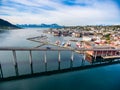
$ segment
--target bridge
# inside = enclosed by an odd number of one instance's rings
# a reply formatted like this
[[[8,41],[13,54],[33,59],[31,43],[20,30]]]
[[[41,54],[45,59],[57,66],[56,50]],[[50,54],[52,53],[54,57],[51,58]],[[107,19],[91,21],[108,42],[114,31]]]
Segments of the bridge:
[[[80,49],[76,48],[75,49],[61,48],[30,48],[22,47],[24,48],[20,47],[0,47],[0,51],[2,52],[3,51],[8,52],[6,51],[11,51],[11,52],[13,56],[13,64],[15,72],[15,76],[4,77],[4,72],[3,68],[1,64],[1,59],[0,62],[0,81],[12,80],[17,79],[27,78],[36,76],[45,75],[49,75],[58,73],[62,73],[70,71],[79,70],[92,68],[102,66],[109,65],[113,64],[120,63],[120,53],[120,49],[92,49],[78,48]],[[113,56],[103,56],[103,59],[110,59],[108,58],[112,59],[112,62],[107,61],[103,62],[103,60],[100,61],[95,63],[91,63],[87,65],[84,64],[85,60],[86,51],[109,51],[107,52],[111,51],[115,51],[119,52],[117,55],[112,57]],[[18,67],[18,63],[17,58],[16,51],[21,51],[21,52],[26,51],[29,53],[29,57],[30,73],[28,74],[20,75]],[[44,60],[44,66],[45,70],[43,72],[39,72],[35,73],[33,67],[33,57],[32,52],[35,51],[44,51],[44,56],[43,54]],[[58,53],[58,57],[57,55],[58,59],[57,61],[58,63],[58,68],[57,70],[53,70],[49,71],[47,69],[48,62],[47,59],[47,55],[46,51],[48,52],[50,51],[54,51],[52,52],[57,51]],[[67,51],[71,52],[70,61],[70,67],[68,68],[61,68],[61,55],[62,51]],[[74,57],[74,55],[75,51],[80,51],[83,56],[81,65],[77,67],[73,67]],[[94,57],[95,60],[97,56],[94,55],[95,59]],[[7,68],[7,65],[6,66]]]

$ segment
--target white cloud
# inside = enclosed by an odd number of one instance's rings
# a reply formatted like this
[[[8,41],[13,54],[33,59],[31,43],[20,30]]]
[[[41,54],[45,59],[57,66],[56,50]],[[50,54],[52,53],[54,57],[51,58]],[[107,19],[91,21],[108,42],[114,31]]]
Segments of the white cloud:
[[[4,6],[3,10],[0,10],[5,13],[8,13],[12,16],[7,16],[1,15],[0,17],[7,20],[11,21],[11,22],[16,24],[17,23],[34,23],[38,24],[43,23],[57,23],[63,25],[78,25],[95,24],[110,24],[119,23],[120,25],[120,11],[116,4],[112,1],[110,0],[106,0],[98,2],[100,0],[76,0],[75,4],[76,3],[84,3],[88,5],[86,6],[80,6],[76,5],[72,6],[66,5],[58,2],[54,2],[51,0],[30,0],[32,1],[24,0],[12,0],[12,1],[26,5],[27,11],[21,12],[16,9],[18,8],[11,8]],[[46,7],[46,6],[56,9],[54,10],[48,10],[41,8],[36,8],[39,7]],[[28,6],[33,6],[35,7],[27,8],[27,7]],[[34,11],[34,8],[37,13],[31,12]],[[11,9],[13,10],[12,12],[10,11]],[[24,10],[24,7],[23,8]]]

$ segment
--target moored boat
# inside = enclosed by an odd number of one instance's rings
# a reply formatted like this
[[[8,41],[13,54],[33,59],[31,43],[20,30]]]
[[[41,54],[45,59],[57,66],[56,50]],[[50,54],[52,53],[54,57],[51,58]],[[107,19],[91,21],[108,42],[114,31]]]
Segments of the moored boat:
[[[76,46],[79,48],[82,47],[81,43],[80,42],[76,42]]]

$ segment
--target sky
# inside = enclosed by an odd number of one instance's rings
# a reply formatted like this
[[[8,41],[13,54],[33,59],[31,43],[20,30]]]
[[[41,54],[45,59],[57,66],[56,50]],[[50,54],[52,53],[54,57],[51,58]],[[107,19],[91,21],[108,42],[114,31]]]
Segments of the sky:
[[[110,25],[115,24],[113,25],[119,24],[120,26],[120,0],[0,0],[0,18],[1,18],[10,22],[14,24],[39,24],[44,23],[49,24],[56,23],[62,25],[72,26],[79,25]]]

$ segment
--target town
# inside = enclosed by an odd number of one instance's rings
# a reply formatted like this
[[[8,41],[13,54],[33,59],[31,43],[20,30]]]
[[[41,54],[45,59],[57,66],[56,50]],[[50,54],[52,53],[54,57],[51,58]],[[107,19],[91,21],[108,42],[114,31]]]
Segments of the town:
[[[67,37],[67,36],[72,38],[66,42],[61,42],[58,40],[54,43],[59,46],[60,45],[61,45],[67,48],[69,47],[74,48],[72,47],[77,48],[80,49],[78,48],[94,49],[105,49],[107,50],[103,52],[97,51],[87,51],[86,53],[93,57],[94,56],[100,57],[102,54],[102,57],[107,56],[113,56],[109,58],[110,60],[110,58],[114,58],[114,56],[119,55],[120,51],[115,51],[117,49],[120,49],[120,26],[118,25],[114,25],[112,26],[79,26],[59,28],[58,29],[54,28],[48,29],[50,30],[45,30],[44,33],[46,33],[51,34],[56,37],[56,36],[60,37],[62,36]],[[74,45],[71,45],[71,41],[72,43],[73,41],[76,47],[74,47]],[[109,49],[115,49],[115,50],[111,51],[106,51]],[[77,39],[80,38],[81,38],[81,40]]]

